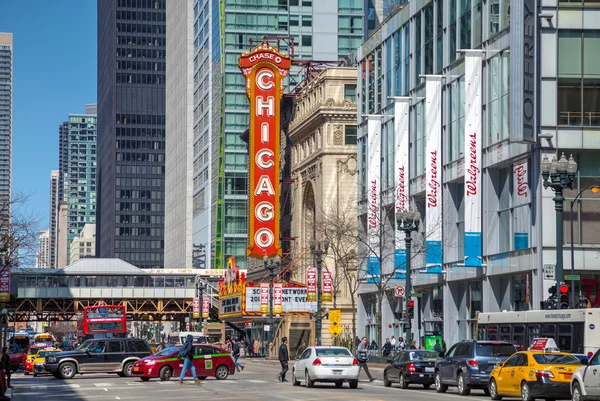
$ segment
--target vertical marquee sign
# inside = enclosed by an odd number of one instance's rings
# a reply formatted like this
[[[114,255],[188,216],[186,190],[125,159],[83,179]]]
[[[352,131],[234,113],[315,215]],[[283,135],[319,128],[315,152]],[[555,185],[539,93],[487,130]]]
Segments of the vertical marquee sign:
[[[282,254],[279,242],[280,190],[280,100],[283,94],[284,79],[288,74],[292,62],[287,54],[281,54],[265,41],[251,51],[243,53],[239,60],[239,66],[246,79],[246,89],[250,105],[249,166],[249,208],[250,212],[247,255],[257,258],[272,257]]]

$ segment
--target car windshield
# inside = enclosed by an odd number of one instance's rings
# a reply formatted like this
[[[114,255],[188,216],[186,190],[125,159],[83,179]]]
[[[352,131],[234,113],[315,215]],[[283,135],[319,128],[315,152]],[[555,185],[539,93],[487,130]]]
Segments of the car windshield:
[[[510,356],[516,352],[516,348],[511,344],[477,344],[476,352],[477,356],[486,357],[506,357]]]
[[[533,357],[538,364],[546,365],[553,364],[579,365],[581,364],[580,360],[572,355],[562,354],[534,354]]]
[[[179,349],[178,347],[168,347],[170,348],[166,348],[154,354],[156,356],[167,356],[173,353]]]
[[[316,348],[316,356],[319,357],[339,357],[344,356],[342,357],[352,356],[352,354],[345,348]]]
[[[41,358],[56,352],[58,351],[40,351],[37,355],[38,358]]]
[[[411,361],[414,360],[438,359],[439,359],[439,353],[430,351],[412,351],[410,352],[409,353],[409,357]]]
[[[94,341],[92,340],[86,340],[86,341],[82,343],[79,347],[76,348],[77,351],[80,351],[85,352],[91,344]]]
[[[36,354],[40,349],[44,349],[41,347],[37,347],[33,348],[30,348],[28,354],[31,355]]]

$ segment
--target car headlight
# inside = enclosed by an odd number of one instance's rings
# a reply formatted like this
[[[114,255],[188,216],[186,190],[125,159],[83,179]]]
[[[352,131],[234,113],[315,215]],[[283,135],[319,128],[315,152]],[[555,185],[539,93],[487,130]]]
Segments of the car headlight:
[[[157,362],[154,360],[146,360],[145,363],[147,365],[153,365]]]
[[[45,363],[55,363],[57,361],[56,357],[50,356],[45,358]]]

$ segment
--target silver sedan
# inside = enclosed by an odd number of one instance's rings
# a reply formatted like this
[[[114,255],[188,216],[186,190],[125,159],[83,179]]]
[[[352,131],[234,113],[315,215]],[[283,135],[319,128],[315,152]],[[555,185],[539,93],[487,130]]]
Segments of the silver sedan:
[[[299,386],[303,379],[307,388],[313,387],[315,382],[330,382],[335,383],[336,387],[342,387],[344,382],[348,382],[350,387],[354,389],[358,387],[359,367],[358,362],[350,351],[344,347],[320,346],[308,347],[300,356],[296,358],[296,362],[292,370],[292,382],[294,386]]]

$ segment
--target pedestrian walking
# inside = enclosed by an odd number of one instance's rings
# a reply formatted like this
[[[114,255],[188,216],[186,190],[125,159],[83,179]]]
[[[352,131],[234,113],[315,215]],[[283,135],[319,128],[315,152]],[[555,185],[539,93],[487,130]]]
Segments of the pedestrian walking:
[[[437,338],[434,347],[434,351],[436,351],[440,357],[443,357],[442,347],[438,339]]]
[[[359,362],[359,376],[360,374],[360,369],[364,369],[368,377],[370,382],[375,380],[371,375],[369,371],[367,363],[368,361],[368,345],[367,338],[364,336],[362,340],[358,346],[356,354],[356,358]]]
[[[406,345],[403,338],[401,336],[398,340],[398,346],[399,350],[404,350],[406,347]]]
[[[416,340],[412,340],[411,342],[410,349],[417,349],[416,344]]]
[[[180,375],[179,380],[179,385],[184,385],[183,380],[185,376],[188,369],[191,369],[191,371],[195,384],[199,385],[203,382],[198,379],[194,365],[193,364],[194,352],[192,341],[193,343],[193,335],[188,334],[186,338],[186,342],[181,348],[179,352],[179,358],[184,358],[183,368]]]
[[[10,380],[11,378],[10,360],[10,356],[8,354],[8,347],[3,347],[2,351],[2,355],[0,361],[0,365],[1,367],[4,371],[6,375],[7,383],[7,388],[11,388]]]
[[[259,356],[260,354],[260,343],[258,339],[254,339],[254,344],[253,342],[254,348],[254,356]]]
[[[239,340],[234,340],[232,343],[232,354],[234,362],[237,372],[243,371],[244,370],[244,366],[237,362],[240,356],[240,350],[241,344]]]
[[[392,345],[388,337],[386,340],[384,345],[382,348],[384,357],[388,357],[390,354],[392,349]]]
[[[392,334],[390,341],[392,348],[395,352],[396,349],[396,340],[394,336]]]
[[[287,337],[282,337],[282,343],[279,349],[279,359],[282,369],[277,378],[281,382],[287,382],[285,376],[288,370],[288,366],[289,356],[287,344]]]

